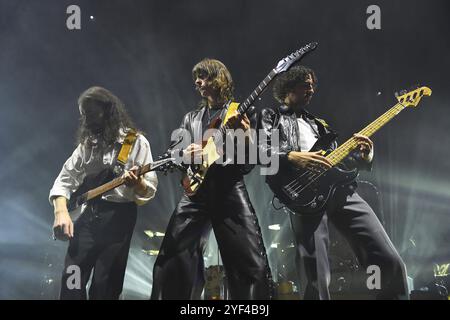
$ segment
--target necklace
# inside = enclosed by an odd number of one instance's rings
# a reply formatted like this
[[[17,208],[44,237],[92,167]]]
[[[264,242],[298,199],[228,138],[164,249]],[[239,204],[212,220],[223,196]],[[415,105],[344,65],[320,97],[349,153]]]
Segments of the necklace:
[[[211,117],[210,110],[212,108],[208,107],[207,106],[208,119],[208,123],[212,122],[211,121],[211,119],[215,118],[222,110],[222,108],[218,108]]]

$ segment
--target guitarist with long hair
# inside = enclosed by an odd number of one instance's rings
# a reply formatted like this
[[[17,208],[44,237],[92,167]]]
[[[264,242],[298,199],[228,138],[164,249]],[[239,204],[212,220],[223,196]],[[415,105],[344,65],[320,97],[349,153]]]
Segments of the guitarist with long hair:
[[[371,208],[356,192],[356,181],[337,188],[328,206],[323,211],[313,215],[305,215],[300,212],[290,211],[291,225],[297,245],[297,253],[296,264],[302,287],[304,299],[331,299],[328,288],[330,279],[330,267],[328,257],[328,220],[332,222],[348,241],[364,268],[374,264],[381,269],[381,287],[376,296],[381,299],[398,299],[407,297],[406,278],[406,270],[403,262],[380,222]],[[280,171],[285,167],[289,166],[313,173],[319,173],[331,168],[332,164],[320,151],[310,151],[318,139],[333,132],[326,122],[310,114],[305,108],[309,105],[316,87],[317,79],[313,70],[303,66],[296,66],[277,78],[273,88],[274,96],[281,104],[276,110],[262,109],[259,125],[265,132],[268,138],[260,142],[260,148],[273,154],[278,154],[280,161]],[[354,138],[358,147],[345,162],[347,166],[371,170],[373,154],[373,143],[367,136],[355,134]],[[277,146],[270,144],[270,136],[278,130],[280,142]],[[330,149],[337,148],[337,143],[333,142]],[[267,176],[268,184],[275,177]]]
[[[153,279],[152,299],[200,299],[205,282],[203,253],[211,230],[215,233],[224,266],[230,293],[231,299],[269,299],[271,295],[271,275],[260,229],[255,211],[250,201],[244,181],[244,175],[250,171],[252,166],[241,164],[214,164],[210,168],[203,184],[194,195],[184,194],[173,212],[154,266]],[[233,81],[230,73],[223,63],[214,59],[204,59],[194,66],[192,73],[194,84],[201,97],[199,108],[186,114],[181,123],[180,130],[188,134],[188,142],[183,154],[187,162],[202,157],[202,136],[216,118],[223,119],[229,107],[229,101],[233,99]],[[256,117],[240,117],[235,113],[228,121],[230,128],[239,128],[247,130],[256,125]],[[179,147],[179,139],[175,139],[172,143],[169,152]]]
[[[91,87],[81,94],[78,101],[79,109],[81,115],[78,133],[78,146],[64,164],[50,191],[49,200],[53,204],[55,215],[53,229],[55,239],[69,241],[61,283],[60,299],[87,299],[86,285],[93,270],[93,274],[88,299],[118,299],[122,290],[130,243],[137,216],[137,205],[143,205],[155,196],[158,181],[155,173],[151,172],[138,176],[136,169],[153,161],[149,142],[135,127],[129,117],[121,100],[108,90],[100,87]],[[91,201],[82,216],[74,223],[68,211],[67,202],[83,186],[93,188],[112,179],[117,176],[122,176],[125,180],[125,184],[114,189]]]

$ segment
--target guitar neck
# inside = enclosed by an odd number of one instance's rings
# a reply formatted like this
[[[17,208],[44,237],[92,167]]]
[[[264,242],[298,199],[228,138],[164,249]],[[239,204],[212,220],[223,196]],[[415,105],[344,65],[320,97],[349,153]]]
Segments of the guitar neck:
[[[237,111],[242,115],[246,113],[250,107],[256,100],[267,87],[267,86],[273,79],[276,75],[277,74],[275,70],[273,69],[259,84],[246,100],[242,103],[239,106]]]
[[[370,137],[382,127],[391,120],[405,108],[402,104],[398,103],[395,105],[359,132],[358,133],[365,136]],[[336,149],[329,154],[326,158],[331,162],[333,166],[341,162],[344,158],[348,156],[350,152],[354,150],[358,145],[355,138],[352,137]]]
[[[277,74],[276,70],[274,68],[259,84],[251,94],[243,101],[245,102],[240,103],[237,109],[237,112],[242,115],[244,115],[256,100],[264,91],[267,87],[270,82],[274,79]],[[227,124],[222,124],[219,129],[219,131],[223,134],[225,134],[226,129],[230,129],[225,125]]]
[[[121,177],[118,177],[100,186],[90,190],[81,196],[84,201],[87,201],[97,197],[121,185],[126,181]]]
[[[123,177],[118,177],[100,186],[90,190],[81,196],[86,201],[90,200],[118,187],[125,183],[125,179],[121,178]],[[151,163],[148,164],[142,167],[138,173],[139,176],[144,174],[152,170],[152,168]]]

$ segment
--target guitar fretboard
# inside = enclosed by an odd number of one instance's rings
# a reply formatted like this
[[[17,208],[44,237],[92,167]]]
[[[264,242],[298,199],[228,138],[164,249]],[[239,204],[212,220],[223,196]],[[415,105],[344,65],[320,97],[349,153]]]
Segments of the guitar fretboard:
[[[84,200],[86,201],[90,200],[111,190],[123,184],[124,184],[125,180],[121,177],[118,177],[96,188],[90,190],[83,195],[81,196],[86,199]],[[149,163],[141,168],[137,175],[141,175],[146,173],[152,170],[152,168],[151,163]]]
[[[359,133],[368,137],[372,136],[376,132],[387,123],[391,120],[405,108],[402,104],[398,103],[383,114],[359,132]],[[358,145],[355,138],[352,137],[336,149],[329,154],[326,158],[331,162],[333,166],[341,162],[344,158],[348,156],[350,152],[354,150]]]
[[[276,75],[276,71],[272,70],[259,84],[256,88],[251,94],[244,102],[240,104],[238,108],[238,112],[241,114],[245,114],[250,106],[252,105],[261,93],[265,90],[267,86]]]
[[[253,92],[247,98],[247,99],[238,106],[237,111],[239,114],[243,115],[247,112],[250,107],[267,87],[267,86],[273,79],[277,74],[277,72],[273,69],[259,84]],[[225,134],[227,129],[230,129],[225,125],[227,124],[222,124],[219,129],[220,133],[223,135]]]

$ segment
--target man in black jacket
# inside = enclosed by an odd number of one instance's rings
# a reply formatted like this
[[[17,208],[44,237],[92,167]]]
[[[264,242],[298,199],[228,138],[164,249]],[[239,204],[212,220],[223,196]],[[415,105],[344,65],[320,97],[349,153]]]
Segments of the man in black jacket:
[[[356,193],[356,182],[338,187],[328,207],[320,214],[311,216],[301,215],[301,212],[290,212],[291,224],[297,246],[297,270],[301,279],[301,286],[305,286],[303,292],[305,299],[329,299],[330,267],[328,257],[328,218],[339,231],[344,235],[355,252],[360,263],[366,268],[371,265],[379,266],[381,273],[381,286],[376,297],[383,299],[394,299],[407,298],[406,277],[405,265],[370,206]],[[268,137],[259,144],[263,151],[280,156],[280,166],[293,166],[314,171],[331,168],[331,163],[319,152],[309,152],[319,137],[332,131],[325,121],[317,118],[305,110],[313,95],[317,80],[314,71],[304,66],[296,66],[279,77],[274,84],[274,96],[282,104],[277,110],[265,109],[261,113],[260,126]],[[373,154],[373,142],[367,137],[356,133],[354,137],[358,144],[357,150],[345,161],[347,165],[371,170]],[[278,130],[280,143],[276,146],[270,144],[272,134]],[[331,148],[336,148],[335,142]]]
[[[194,196],[183,195],[170,219],[160,251],[154,266],[153,279],[152,299],[199,299],[205,283],[203,253],[212,227],[216,237],[224,266],[230,293],[231,299],[269,299],[271,295],[271,275],[258,221],[244,184],[243,175],[249,172],[249,166],[244,164],[231,164],[227,165],[213,164],[210,168],[203,183]],[[191,140],[183,152],[186,162],[201,157],[203,134],[217,116],[223,117],[227,112],[229,102],[233,97],[233,83],[229,71],[219,60],[205,59],[195,65],[192,72],[194,83],[202,98],[200,108],[185,115],[179,130],[179,137],[176,133],[169,151],[179,147],[180,137]],[[236,127],[247,131],[252,125],[247,117],[240,118],[236,115],[229,120]]]

